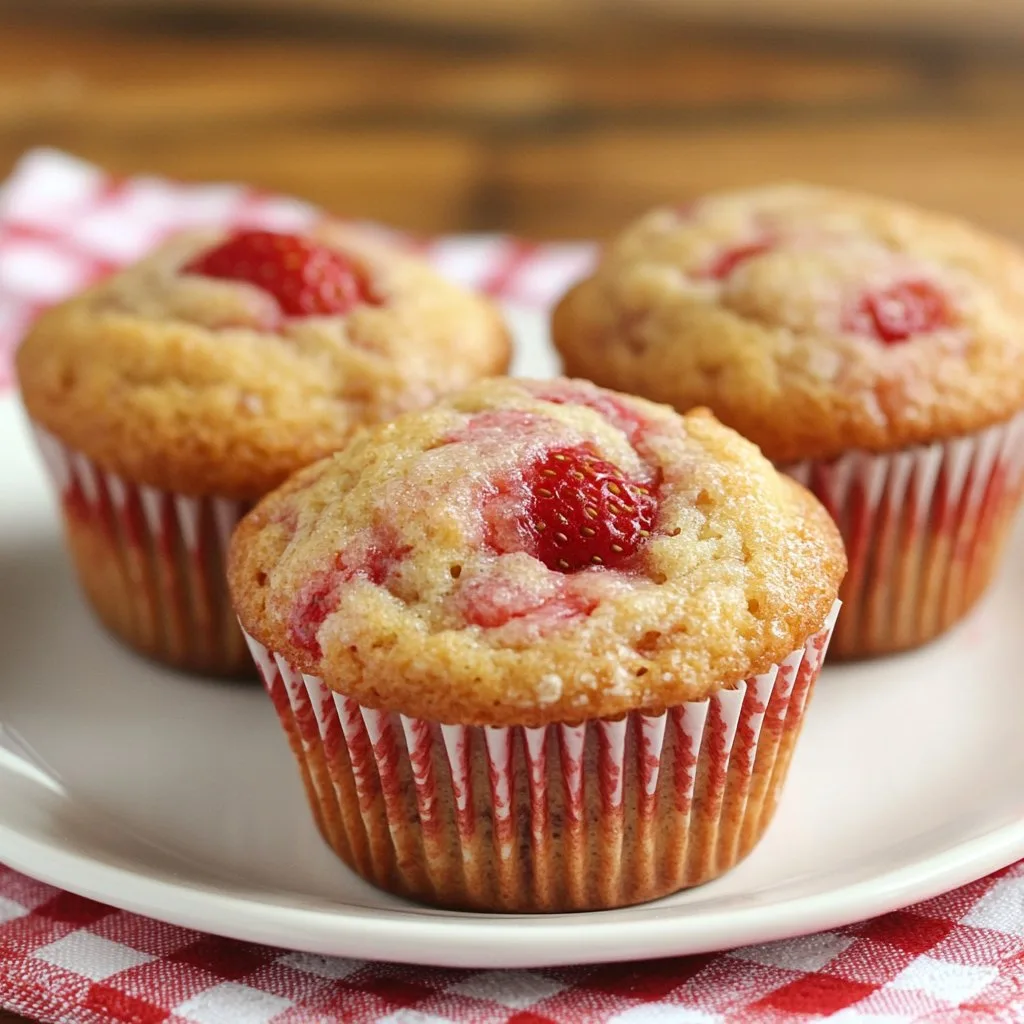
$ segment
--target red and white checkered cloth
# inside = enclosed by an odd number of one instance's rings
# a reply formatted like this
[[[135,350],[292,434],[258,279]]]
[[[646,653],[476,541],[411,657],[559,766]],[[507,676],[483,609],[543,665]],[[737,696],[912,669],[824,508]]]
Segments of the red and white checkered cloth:
[[[636,964],[526,971],[435,970],[316,956],[213,937],[117,910],[59,890],[0,866],[0,1006],[49,1023],[294,1024],[298,1022],[539,1024],[589,1022],[696,1024],[739,1020],[762,1024],[827,1020],[883,1024],[1024,1021],[1024,867],[1023,863],[915,907],[831,932],[718,954]],[[139,256],[170,231],[197,224],[297,227],[318,216],[308,205],[235,186],[182,186],[155,179],[112,180],[95,168],[50,150],[28,154],[0,192],[0,385],[11,382],[10,356],[19,336],[36,312],[113,267]],[[523,303],[546,304],[586,268],[594,253],[587,245],[528,245],[500,237],[438,239],[422,246],[445,273],[463,282]]]

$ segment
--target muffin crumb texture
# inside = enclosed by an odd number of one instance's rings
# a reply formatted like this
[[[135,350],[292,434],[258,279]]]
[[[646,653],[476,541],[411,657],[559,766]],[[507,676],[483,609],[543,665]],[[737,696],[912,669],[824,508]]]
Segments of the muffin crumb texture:
[[[832,457],[852,448],[887,451],[967,434],[1007,419],[1024,406],[1024,257],[1016,248],[954,219],[882,199],[810,186],[787,185],[712,195],[681,208],[660,208],[641,218],[608,246],[595,273],[570,291],[555,311],[554,337],[569,373],[685,409],[702,405],[755,442],[776,462]]]
[[[732,686],[782,660],[823,625],[846,567],[836,529],[822,507],[801,487],[776,473],[755,447],[701,411],[682,418],[668,409],[576,381],[499,380],[483,382],[425,411],[365,430],[344,450],[300,472],[248,514],[233,537],[229,570],[232,594],[244,628],[261,644],[360,704],[439,722],[498,725],[577,721],[641,710],[655,712]]]

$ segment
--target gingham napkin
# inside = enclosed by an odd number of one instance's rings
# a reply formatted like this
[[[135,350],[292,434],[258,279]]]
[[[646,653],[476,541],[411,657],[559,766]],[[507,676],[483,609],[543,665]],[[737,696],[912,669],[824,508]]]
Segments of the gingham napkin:
[[[620,965],[528,971],[433,970],[310,955],[208,936],[103,906],[0,867],[0,1005],[37,1020],[67,1024],[158,1024],[320,1024],[442,1024],[453,1021],[486,1024],[574,1024],[588,1022],[699,1024],[736,1020],[761,1024],[830,1020],[882,1024],[1024,1021],[1024,867],[1023,863],[915,907],[830,932],[720,954]],[[12,347],[35,313],[113,267],[138,257],[169,232],[184,226],[254,224],[283,229],[309,223],[318,213],[307,205],[238,186],[183,186],[155,179],[113,180],[95,168],[54,151],[26,155],[0,194],[0,382],[10,383]],[[586,268],[594,254],[588,245],[529,245],[504,237],[442,238],[421,245],[447,275],[501,297],[544,306]]]

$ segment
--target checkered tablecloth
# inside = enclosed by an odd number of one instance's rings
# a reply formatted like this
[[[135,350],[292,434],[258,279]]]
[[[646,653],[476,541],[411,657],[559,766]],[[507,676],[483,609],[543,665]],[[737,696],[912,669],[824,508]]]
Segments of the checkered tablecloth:
[[[53,888],[0,866],[0,1005],[40,1021],[68,1024],[270,1024],[334,1024],[479,1022],[485,1024],[584,1024],[588,1022],[691,1024],[731,1021],[787,1024],[822,1020],[887,1024],[1024,1021],[1024,863],[911,908],[835,931],[719,954],[633,964],[526,971],[438,970],[329,958],[218,938],[126,913]],[[317,211],[301,203],[236,186],[182,186],[155,179],[114,180],[88,165],[49,150],[28,154],[0,192],[0,383],[11,384],[10,354],[33,314],[110,269],[139,256],[166,234],[185,225],[251,223],[284,229],[311,222]],[[587,245],[527,245],[501,236],[417,242],[446,274],[498,296],[544,306],[586,268],[593,254]]]

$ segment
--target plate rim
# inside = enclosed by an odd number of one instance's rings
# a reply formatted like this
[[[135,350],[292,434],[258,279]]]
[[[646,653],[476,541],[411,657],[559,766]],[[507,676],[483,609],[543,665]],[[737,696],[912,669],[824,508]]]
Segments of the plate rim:
[[[550,915],[464,914],[409,908],[305,908],[278,901],[269,902],[194,881],[177,883],[103,860],[24,833],[0,820],[0,858],[10,867],[43,882],[127,911],[216,935],[313,953],[445,968],[542,968],[704,953],[829,930],[928,899],[975,880],[1024,857],[1024,820],[1013,822],[901,867],[824,892],[806,894],[763,905],[702,912],[686,906],[660,908],[657,902],[631,909],[648,909],[640,919],[622,919],[616,911]],[[0,752],[0,780],[14,772],[36,785],[46,786],[36,769],[18,770],[16,755]],[[58,799],[74,801],[58,787]],[[571,941],[572,955],[563,952]]]

